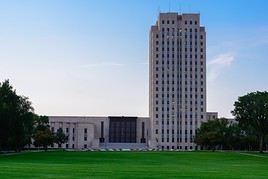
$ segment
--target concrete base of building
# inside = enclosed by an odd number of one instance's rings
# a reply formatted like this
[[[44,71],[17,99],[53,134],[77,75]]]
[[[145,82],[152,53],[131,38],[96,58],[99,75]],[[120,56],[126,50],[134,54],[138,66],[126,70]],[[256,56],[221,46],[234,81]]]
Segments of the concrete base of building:
[[[143,143],[101,143],[100,145],[100,149],[128,149],[132,150],[130,149],[144,150],[149,148],[147,144]]]

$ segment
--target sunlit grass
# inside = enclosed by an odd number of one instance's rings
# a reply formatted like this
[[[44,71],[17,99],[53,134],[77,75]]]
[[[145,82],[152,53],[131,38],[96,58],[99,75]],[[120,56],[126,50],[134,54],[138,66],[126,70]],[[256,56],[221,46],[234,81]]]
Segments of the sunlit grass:
[[[22,153],[11,155],[0,155],[0,178],[175,178],[179,177],[186,178],[268,178],[268,155],[250,154],[227,152],[73,152],[55,151],[53,152],[34,152]]]

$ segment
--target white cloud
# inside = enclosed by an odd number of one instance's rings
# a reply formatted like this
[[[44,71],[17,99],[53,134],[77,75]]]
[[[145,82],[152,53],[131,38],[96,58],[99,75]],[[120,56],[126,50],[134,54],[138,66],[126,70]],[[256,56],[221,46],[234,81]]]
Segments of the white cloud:
[[[224,53],[226,54],[222,54],[216,57],[210,61],[208,63],[208,79],[209,81],[213,81],[225,70],[232,64],[235,59],[235,56],[231,53]]]

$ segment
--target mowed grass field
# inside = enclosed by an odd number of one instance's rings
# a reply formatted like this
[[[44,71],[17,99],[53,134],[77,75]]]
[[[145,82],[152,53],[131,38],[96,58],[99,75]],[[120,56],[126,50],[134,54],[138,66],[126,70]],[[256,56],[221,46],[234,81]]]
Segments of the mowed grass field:
[[[56,151],[52,152],[27,152],[8,155],[0,154],[0,178],[88,178],[162,178],[236,178],[248,178],[252,179],[259,178],[268,178],[268,155],[255,153],[221,152],[75,152]]]

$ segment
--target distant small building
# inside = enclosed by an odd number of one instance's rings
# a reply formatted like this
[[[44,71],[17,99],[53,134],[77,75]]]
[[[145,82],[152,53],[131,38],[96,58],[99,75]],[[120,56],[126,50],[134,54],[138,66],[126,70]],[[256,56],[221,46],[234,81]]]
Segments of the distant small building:
[[[206,113],[207,119],[208,120],[214,120],[218,118],[218,113],[216,112],[208,112]]]
[[[227,120],[230,124],[237,123],[239,123],[234,119],[236,118],[226,118]]]

